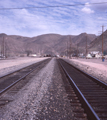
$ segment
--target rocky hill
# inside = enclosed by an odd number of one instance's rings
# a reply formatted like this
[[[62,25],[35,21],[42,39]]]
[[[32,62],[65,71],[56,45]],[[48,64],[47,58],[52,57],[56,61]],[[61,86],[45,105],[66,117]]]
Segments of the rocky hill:
[[[101,35],[96,37],[90,44],[89,49],[89,51],[98,51],[102,52],[102,33]],[[107,29],[103,34],[103,44],[104,54],[107,54]]]
[[[28,50],[29,51],[33,53],[38,53],[42,55],[46,54],[50,54],[54,55],[59,54],[65,54],[67,50],[67,48],[69,49],[71,44],[71,47],[72,51],[76,50],[78,44],[78,46],[80,51],[84,52],[85,44],[86,46],[86,38],[88,46],[91,42],[92,45],[92,41],[97,37],[95,36],[96,35],[83,33],[79,35],[67,35],[51,34],[46,34],[30,38],[31,37],[26,37],[14,35],[7,35],[2,33],[1,35],[0,33],[0,51],[1,55],[3,52],[3,48],[5,48],[5,52],[6,56],[18,56],[24,54],[26,54]]]

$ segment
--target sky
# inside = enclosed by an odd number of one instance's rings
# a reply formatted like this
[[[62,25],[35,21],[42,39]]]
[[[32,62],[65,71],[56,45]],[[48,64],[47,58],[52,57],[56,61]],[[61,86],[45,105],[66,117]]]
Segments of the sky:
[[[94,34],[98,35],[102,30],[102,25],[104,25],[104,30],[106,30],[107,26],[107,3],[102,3],[103,2],[107,2],[107,0],[71,0],[42,0],[44,1],[36,0],[0,0],[0,33],[5,33],[8,35],[18,35],[32,37],[44,34],[55,33],[53,34],[70,35],[78,35],[85,32],[89,34]],[[45,6],[63,6],[61,7],[43,7]],[[8,8],[23,8],[21,9],[6,9]],[[101,3],[103,4],[89,4],[91,3]],[[74,5],[72,6],[65,6],[67,5]],[[27,8],[30,7],[29,9]]]

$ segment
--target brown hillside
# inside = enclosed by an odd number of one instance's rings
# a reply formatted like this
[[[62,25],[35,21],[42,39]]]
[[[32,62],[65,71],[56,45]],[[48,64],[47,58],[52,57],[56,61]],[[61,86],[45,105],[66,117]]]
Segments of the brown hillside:
[[[5,51],[7,56],[14,56],[24,54],[26,54],[26,51],[31,51],[33,53],[39,53],[43,55],[46,54],[51,54],[53,55],[65,53],[67,49],[67,41],[68,43],[68,49],[71,42],[72,50],[75,49],[76,49],[78,43],[79,47],[79,49],[84,51],[84,47],[86,43],[86,35],[87,37],[87,41],[89,42],[87,42],[89,45],[91,41],[92,42],[96,37],[95,35],[83,33],[81,34],[76,36],[72,35],[66,35],[52,34],[48,34],[40,35],[35,37],[29,38],[30,37],[25,37],[21,36],[13,35],[0,34],[0,51],[2,52],[3,41],[3,37],[4,35],[5,47]]]

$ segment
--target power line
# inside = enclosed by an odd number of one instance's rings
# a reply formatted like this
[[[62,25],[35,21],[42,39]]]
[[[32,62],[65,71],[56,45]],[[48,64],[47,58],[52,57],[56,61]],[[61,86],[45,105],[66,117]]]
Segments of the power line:
[[[107,2],[98,2],[100,3],[95,3],[81,4],[71,4],[65,5],[51,6],[42,6],[28,7],[23,7],[9,8],[0,8],[0,10],[5,10],[18,9],[27,9],[38,8],[42,8],[40,9],[45,8],[51,8],[60,7],[64,7],[77,6],[90,5],[104,4],[107,4]]]

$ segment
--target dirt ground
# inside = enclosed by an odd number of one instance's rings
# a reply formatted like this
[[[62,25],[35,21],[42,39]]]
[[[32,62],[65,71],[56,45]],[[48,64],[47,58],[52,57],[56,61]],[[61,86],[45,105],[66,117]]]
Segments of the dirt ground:
[[[44,57],[45,58],[39,58],[25,57],[19,57],[21,58],[9,59],[0,60],[0,76],[2,76],[10,73],[17,70],[30,65],[37,62],[41,61],[48,58]]]
[[[102,60],[103,59],[82,59],[78,58],[80,59],[72,59],[72,61],[78,62],[83,64],[86,65],[90,65],[88,66],[96,68],[100,70],[104,70],[107,71],[107,61],[106,59],[103,63]]]

